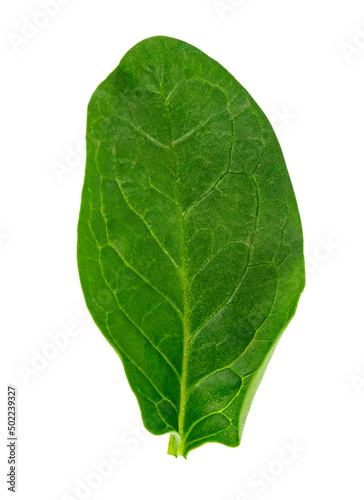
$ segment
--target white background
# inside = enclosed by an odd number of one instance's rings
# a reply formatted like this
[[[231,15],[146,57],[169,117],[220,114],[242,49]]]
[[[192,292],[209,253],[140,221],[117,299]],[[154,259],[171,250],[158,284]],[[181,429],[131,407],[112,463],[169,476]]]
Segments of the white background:
[[[1,497],[6,490],[6,388],[9,382],[18,386],[18,498],[22,500],[132,499],[293,500],[316,498],[363,500],[364,398],[363,255],[364,7],[362,0],[240,0],[101,0],[63,0],[54,16],[49,19],[37,0],[19,0],[1,3],[1,171],[0,194],[1,341],[0,442]],[[284,152],[302,216],[308,273],[307,284],[295,317],[280,342],[252,406],[240,448],[233,449],[211,443],[191,452],[187,461],[166,455],[168,436],[154,437],[141,430],[140,413],[118,358],[84,310],[76,263],[76,229],[84,169],[83,140],[87,103],[96,86],[114,69],[125,52],[141,39],[154,35],[168,35],[190,42],[224,65],[250,92],[273,123]],[[117,452],[124,458],[122,465],[104,466],[104,479],[94,471],[96,466]],[[49,335],[63,332],[64,348],[57,348]],[[282,452],[288,444],[298,447],[296,456]]]

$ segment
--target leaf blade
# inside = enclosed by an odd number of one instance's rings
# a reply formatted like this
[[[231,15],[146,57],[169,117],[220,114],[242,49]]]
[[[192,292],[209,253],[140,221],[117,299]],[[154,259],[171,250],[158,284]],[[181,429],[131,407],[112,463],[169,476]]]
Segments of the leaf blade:
[[[280,147],[268,120],[247,92],[224,68],[197,49],[183,42],[165,37],[155,37],[140,42],[126,54],[116,69],[96,90],[89,104],[87,134],[87,161],[78,232],[78,262],[81,282],[87,304],[98,326],[122,359],[129,382],[137,398],[146,427],[156,435],[171,431],[170,453],[184,455],[205,442],[213,441],[237,447],[252,399],[282,332],[292,318],[304,285],[303,239],[298,208]]]

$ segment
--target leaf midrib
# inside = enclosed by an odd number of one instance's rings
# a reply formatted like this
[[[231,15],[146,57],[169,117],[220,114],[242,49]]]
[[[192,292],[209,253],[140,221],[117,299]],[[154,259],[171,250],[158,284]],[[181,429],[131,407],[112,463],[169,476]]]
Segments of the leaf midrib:
[[[178,170],[173,151],[173,146],[191,135],[189,132],[174,142],[172,139],[172,133],[170,112],[168,102],[171,95],[166,96],[160,84],[160,94],[163,99],[169,125],[169,142],[168,149],[171,157],[174,173],[176,189],[177,207],[178,205],[180,227],[182,238],[182,253],[181,258],[182,264],[179,270],[183,289],[183,305],[184,305],[182,318],[183,328],[183,349],[182,370],[180,382],[181,386],[180,397],[180,405],[178,419],[178,430],[181,440],[180,444],[177,451],[178,454],[184,455],[184,434],[183,432],[187,399],[188,394],[187,387],[187,382],[188,352],[190,341],[189,309],[188,292],[189,285],[186,270],[185,237],[184,222],[185,216],[190,209],[210,192],[221,179],[220,177],[215,184],[199,199],[190,206],[183,212],[181,206],[179,186],[180,182],[178,175]],[[225,95],[227,103],[227,110],[216,114],[208,119],[206,124],[214,117],[226,112],[230,115],[229,102],[224,90],[219,86],[215,85],[201,78],[199,79],[212,86],[220,89]],[[231,142],[229,150],[228,166],[230,163],[234,133],[233,122],[231,119],[232,129]],[[198,125],[192,132],[200,128]],[[179,89],[178,85],[175,90]]]
[[[175,180],[177,204],[179,215],[179,221],[182,239],[182,253],[181,258],[182,264],[179,271],[183,289],[183,313],[182,317],[183,329],[183,350],[182,369],[180,383],[180,404],[178,418],[178,431],[181,439],[180,448],[180,453],[183,454],[183,447],[184,443],[183,438],[183,430],[184,424],[187,389],[187,375],[188,359],[187,354],[189,342],[189,331],[188,316],[189,312],[188,289],[188,282],[186,268],[185,240],[184,221],[184,214],[181,207],[179,184],[180,184],[180,180],[178,176],[178,170],[174,155],[171,127],[171,121],[170,112],[167,99],[163,91],[162,87],[160,87],[160,93],[164,101],[164,105],[169,123],[169,145],[168,147],[173,167]]]

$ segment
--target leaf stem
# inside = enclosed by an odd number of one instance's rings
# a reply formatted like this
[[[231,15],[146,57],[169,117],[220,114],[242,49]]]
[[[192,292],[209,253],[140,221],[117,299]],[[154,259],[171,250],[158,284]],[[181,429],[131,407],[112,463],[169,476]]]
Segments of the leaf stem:
[[[170,436],[169,442],[168,449],[167,453],[170,455],[177,457],[176,458],[180,455],[181,455],[180,444],[181,446],[181,440],[180,436],[176,433],[171,433]]]

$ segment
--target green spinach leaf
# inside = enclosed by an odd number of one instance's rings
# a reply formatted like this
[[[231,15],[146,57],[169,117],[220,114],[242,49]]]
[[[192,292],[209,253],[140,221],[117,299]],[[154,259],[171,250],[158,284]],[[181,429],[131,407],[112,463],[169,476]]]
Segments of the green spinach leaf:
[[[121,358],[131,387],[137,397],[145,427],[153,434],[171,433],[168,453],[187,457],[189,451],[207,442],[217,442],[233,447],[238,445],[250,405],[280,336],[294,314],[304,283],[303,237],[297,204],[278,141],[266,117],[245,89],[219,64],[191,45],[169,37],[155,37],[140,42],[125,55],[118,66],[96,90],[89,102],[87,128],[87,160],[78,231],[78,262],[80,278],[87,305],[98,327]]]

